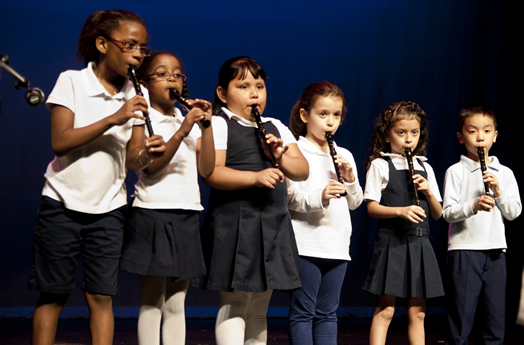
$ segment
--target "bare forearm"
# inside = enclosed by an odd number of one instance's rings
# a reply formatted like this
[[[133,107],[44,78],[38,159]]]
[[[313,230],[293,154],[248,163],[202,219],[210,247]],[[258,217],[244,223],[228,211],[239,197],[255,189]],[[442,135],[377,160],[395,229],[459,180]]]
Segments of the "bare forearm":
[[[287,177],[294,181],[305,181],[309,176],[309,166],[307,160],[303,156],[299,156],[295,157],[284,154],[282,158],[280,167],[282,171]]]
[[[207,128],[202,130],[202,136],[200,140],[201,145],[200,150],[198,156],[198,170],[200,175],[205,178],[209,177],[213,173],[215,166],[215,153],[214,144],[213,133],[211,128]]]
[[[215,166],[213,173],[208,177],[204,179],[205,184],[213,188],[223,190],[236,190],[254,187],[256,186],[256,172],[236,170],[223,166]]]
[[[66,154],[77,150],[104,134],[109,129],[113,126],[107,117],[87,126],[79,128],[69,128],[57,133],[52,132],[52,148],[55,154],[60,157]]]

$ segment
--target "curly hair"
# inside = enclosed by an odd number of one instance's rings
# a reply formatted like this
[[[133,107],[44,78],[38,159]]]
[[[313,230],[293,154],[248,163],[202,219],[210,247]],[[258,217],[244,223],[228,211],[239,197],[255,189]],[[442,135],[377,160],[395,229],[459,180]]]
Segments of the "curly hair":
[[[347,112],[346,101],[343,92],[336,84],[326,81],[317,81],[307,86],[299,100],[295,104],[291,111],[289,127],[296,139],[307,134],[307,127],[300,117],[300,109],[304,109],[309,114],[310,111],[319,97],[340,97],[343,103],[341,118],[341,124],[344,120]]]
[[[426,114],[418,104],[410,101],[401,101],[390,104],[375,120],[375,131],[370,144],[369,155],[366,161],[365,168],[366,172],[369,168],[372,161],[380,156],[380,152],[390,152],[391,148],[388,140],[389,136],[389,132],[396,122],[405,119],[410,119],[414,116],[419,121],[420,127],[420,135],[417,147],[413,150],[413,154],[426,155],[426,147],[428,140],[428,127]]]
[[[182,73],[185,73],[185,66],[181,58],[176,54],[170,51],[153,51],[149,57],[145,57],[140,68],[138,69],[137,74],[138,80],[146,82],[150,80],[149,76],[152,71],[152,67],[156,58],[160,55],[168,55],[172,56],[177,59],[180,64],[181,69]],[[183,81],[183,87],[181,95],[184,98],[188,98],[189,96],[187,81]]]
[[[222,87],[225,90],[227,90],[230,82],[240,75],[240,79],[243,80],[247,77],[250,72],[255,79],[260,78],[264,80],[268,80],[264,70],[258,62],[251,58],[246,56],[238,56],[230,59],[224,62],[219,71],[218,86]],[[221,113],[221,108],[227,106],[219,98],[216,91],[213,102],[213,114],[215,115]]]
[[[146,26],[144,21],[138,14],[123,10],[109,10],[105,11],[98,11],[91,14],[84,23],[78,39],[77,56],[83,60],[86,65],[91,61],[99,62],[100,53],[96,47],[96,39],[101,36],[107,38],[109,38],[112,33],[120,28],[121,22],[129,21],[139,23],[145,28]]]

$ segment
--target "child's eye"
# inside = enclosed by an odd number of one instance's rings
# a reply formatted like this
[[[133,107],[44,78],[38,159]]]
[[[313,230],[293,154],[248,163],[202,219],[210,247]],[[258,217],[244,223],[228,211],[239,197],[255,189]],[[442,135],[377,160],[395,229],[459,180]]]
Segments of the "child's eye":
[[[322,117],[326,116],[326,113],[325,112],[321,112],[318,114]]]
[[[260,89],[264,89],[264,86],[262,85],[258,85],[257,88]]]
[[[404,131],[398,131],[398,132],[399,135],[403,135],[404,133]]]
[[[338,118],[339,117],[341,117],[341,114],[339,113],[335,113],[334,116]]]
[[[133,49],[138,45],[135,42],[129,41],[127,41],[123,43],[125,48],[129,49]]]
[[[156,72],[156,75],[161,78],[163,78],[167,76],[169,74],[166,72],[162,71],[160,72]]]
[[[413,131],[414,136],[415,135],[418,135],[419,131],[417,130]]]

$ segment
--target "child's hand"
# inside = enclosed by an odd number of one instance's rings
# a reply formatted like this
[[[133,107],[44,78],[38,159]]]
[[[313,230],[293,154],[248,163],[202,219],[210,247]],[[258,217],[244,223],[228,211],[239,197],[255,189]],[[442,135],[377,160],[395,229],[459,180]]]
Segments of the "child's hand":
[[[429,187],[429,183],[428,182],[424,177],[419,174],[415,174],[413,177],[413,181],[417,186],[417,191],[421,191],[424,195],[428,196],[432,195],[432,193]]]
[[[423,221],[423,218],[426,218],[425,212],[423,208],[419,206],[414,205],[410,205],[412,206],[401,207],[399,216],[410,221],[414,223],[419,223]]]
[[[493,173],[488,170],[486,170],[483,175],[483,181],[488,184],[489,190],[493,191],[493,195],[497,198],[502,194],[502,190],[500,189],[499,182],[497,178]]]
[[[153,136],[145,138],[145,143],[147,158],[151,160],[157,158],[162,157],[162,156],[166,149],[166,144],[162,136],[158,135],[153,135]]]
[[[280,162],[284,153],[288,150],[289,146],[283,146],[283,140],[280,138],[278,138],[272,134],[267,134],[266,137],[267,143],[271,145],[270,146],[272,149],[277,162],[281,163]],[[267,151],[266,153],[265,151],[266,155],[268,155]]]
[[[345,186],[337,181],[331,181],[325,188],[322,193],[322,204],[325,209],[329,206],[329,200],[332,199],[336,198],[340,198],[340,195],[346,192]]]
[[[274,186],[278,183],[282,183],[284,180],[284,176],[283,172],[278,169],[274,168],[269,168],[261,171],[256,174],[256,178],[255,185],[258,187],[266,187],[272,189],[276,188]]]
[[[115,113],[109,117],[112,125],[122,125],[126,123],[130,118],[137,118],[145,120],[145,117],[134,112],[139,110],[146,114],[149,114],[148,109],[148,105],[144,97],[136,94],[136,96],[125,102],[123,106]]]
[[[345,182],[350,183],[354,182],[355,180],[355,176],[353,170],[353,168],[349,162],[342,156],[337,154],[336,156],[335,154],[335,164],[338,164],[340,173]]]
[[[475,214],[479,211],[483,211],[490,212],[493,207],[494,205],[495,207],[495,202],[493,198],[491,196],[487,195],[482,195],[480,198],[473,203],[472,207]]]
[[[211,103],[205,100],[199,99],[193,100],[187,100],[187,103],[194,107],[186,115],[186,117],[193,112],[195,117],[194,122],[198,123],[202,130],[201,120],[207,119],[211,122],[212,111],[212,107]]]

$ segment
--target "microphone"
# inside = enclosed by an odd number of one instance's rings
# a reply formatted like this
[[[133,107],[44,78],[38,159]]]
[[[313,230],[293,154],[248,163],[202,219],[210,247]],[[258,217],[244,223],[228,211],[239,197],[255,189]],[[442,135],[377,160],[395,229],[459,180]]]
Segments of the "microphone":
[[[38,88],[29,88],[29,80],[25,77],[21,76],[18,72],[9,66],[10,59],[8,55],[4,55],[0,52],[0,70],[3,68],[8,73],[16,80],[13,85],[17,90],[21,87],[27,87],[27,92],[25,96],[27,103],[31,106],[36,107],[41,105],[45,101],[45,96],[42,90]]]
[[[31,106],[35,107],[39,106],[43,103],[45,99],[45,95],[41,89],[37,88],[28,88],[25,96],[27,103]]]

